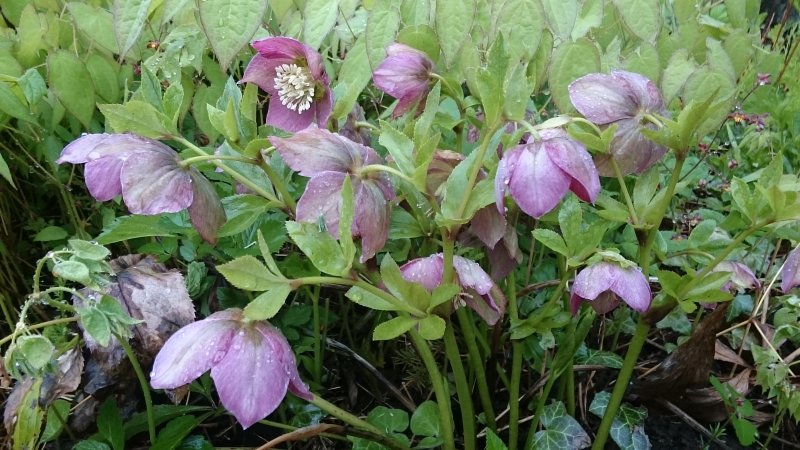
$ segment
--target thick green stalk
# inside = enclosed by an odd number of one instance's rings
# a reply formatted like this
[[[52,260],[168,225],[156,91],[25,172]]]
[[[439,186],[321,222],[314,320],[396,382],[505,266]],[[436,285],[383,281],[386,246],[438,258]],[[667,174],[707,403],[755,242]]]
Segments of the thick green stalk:
[[[292,196],[290,195],[282,178],[277,175],[271,166],[267,161],[265,156],[264,161],[260,166],[270,180],[274,188],[276,189],[287,208],[291,211],[292,215],[294,215],[296,210],[296,203]]]
[[[651,326],[640,317],[640,318],[631,341],[615,385],[604,414],[593,445],[591,450],[601,450],[605,448],[605,444],[609,432],[625,393],[629,381],[635,367],[636,362],[645,342]]]
[[[261,187],[250,180],[247,177],[236,171],[218,159],[212,159],[211,162],[233,178],[257,194],[265,198],[278,204],[286,204],[277,199],[273,194],[268,192]],[[208,156],[210,155],[194,144],[183,137],[179,136],[174,139],[200,156]]]
[[[474,372],[480,400],[486,423],[491,430],[496,432],[497,429],[494,411],[487,381],[484,360],[481,356],[477,344],[475,333],[474,324],[470,318],[467,308],[460,308],[455,312],[466,343],[468,352],[468,361],[473,372]]]
[[[444,383],[444,379],[437,365],[434,357],[426,340],[420,336],[418,332],[412,328],[408,332],[428,372],[436,398],[436,402],[438,406],[441,432],[440,433],[443,439],[443,450],[455,450],[454,431],[452,411],[450,404],[450,398]]]
[[[497,122],[486,127],[486,132],[483,136],[480,146],[476,151],[477,151],[476,159],[469,175],[468,182],[464,192],[464,195],[459,205],[456,215],[456,217],[461,218],[464,214],[471,195],[477,180],[487,150],[492,140],[493,136],[500,126]]]
[[[512,340],[512,365],[509,389],[509,450],[516,450],[518,446],[519,432],[519,396],[522,365],[522,344],[517,340]],[[506,279],[507,287],[507,292],[508,310],[510,319],[514,324],[519,318],[516,295],[516,284],[515,273],[512,271]]]
[[[380,429],[369,423],[344,410],[312,393],[312,398],[309,402],[327,413],[354,427],[365,431],[377,442],[395,450],[409,450],[409,448],[401,444],[393,439]]]
[[[152,445],[156,440],[155,423],[152,400],[150,393],[150,387],[133,349],[127,341],[127,339],[115,333],[114,335],[124,350],[133,368],[141,387],[145,403],[149,437]]]
[[[398,299],[391,294],[375,286],[364,281],[345,278],[322,276],[314,276],[310,277],[304,277],[290,280],[290,286],[295,289],[300,286],[305,285],[321,285],[326,284],[331,285],[356,286],[380,298],[396,307],[398,311],[403,311],[414,315],[417,317],[424,317],[428,314],[419,309]]]
[[[635,227],[639,225],[639,220],[628,190],[622,174],[617,163],[613,157],[611,157],[610,161],[619,184],[629,212],[632,221],[632,225]]]
[[[312,322],[315,333],[313,346],[314,358],[313,372],[314,380],[317,384],[321,384],[322,365],[322,328],[320,325],[319,300],[320,292],[320,286],[316,284],[311,295],[312,305]]]
[[[453,323],[449,323],[445,330],[444,341],[446,355],[452,368],[456,385],[456,389],[459,401],[463,428],[464,442],[464,450],[474,450],[476,446],[475,417],[469,385],[463,365],[455,336]]]

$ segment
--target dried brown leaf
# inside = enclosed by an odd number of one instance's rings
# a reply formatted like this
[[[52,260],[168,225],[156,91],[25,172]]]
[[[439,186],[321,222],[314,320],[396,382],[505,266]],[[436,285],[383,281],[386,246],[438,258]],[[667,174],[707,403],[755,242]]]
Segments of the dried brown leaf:
[[[714,358],[715,360],[728,362],[733,364],[738,365],[745,367],[750,367],[750,365],[733,350],[725,344],[718,340],[715,341]]]

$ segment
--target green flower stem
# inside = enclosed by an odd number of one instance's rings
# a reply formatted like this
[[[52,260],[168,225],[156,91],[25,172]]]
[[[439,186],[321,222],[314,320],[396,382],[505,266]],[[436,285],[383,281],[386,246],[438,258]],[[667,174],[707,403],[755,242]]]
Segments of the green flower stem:
[[[615,386],[599,427],[592,449],[597,450],[603,449],[608,438],[611,426],[620,406],[635,365],[650,329],[651,323],[643,313],[639,318],[634,334],[629,344],[622,367],[618,375]],[[650,263],[652,255],[652,248],[656,236],[659,231],[657,224],[661,222],[668,209],[676,188],[685,159],[686,152],[675,151],[676,162],[671,174],[666,193],[659,207],[653,227],[649,230],[644,245],[640,247],[639,258],[639,264],[645,276],[649,276]],[[707,269],[711,270],[712,266]]]
[[[475,417],[470,390],[455,336],[454,329],[454,325],[451,321],[446,328],[444,336],[445,352],[452,369],[455,381],[457,393],[460,405],[460,409],[463,427],[464,445],[464,450],[475,450],[476,446]]]
[[[487,126],[485,134],[483,136],[480,146],[477,150],[477,156],[473,166],[470,172],[467,185],[464,191],[464,195],[460,203],[457,211],[455,217],[459,218],[463,217],[465,211],[479,174],[483,164],[482,163],[485,157],[488,148],[496,131],[500,128],[500,124],[498,120],[496,122]]]
[[[638,227],[640,223],[635,209],[622,174],[616,161],[612,155],[610,161],[617,179],[631,217],[633,227]]]
[[[446,91],[450,94],[450,96],[457,104],[460,112],[464,112],[466,108],[464,103],[463,96],[463,92],[460,88],[458,89],[452,86],[448,80],[437,73],[432,72],[428,74],[431,78],[441,82],[444,89]]]
[[[274,188],[276,189],[287,208],[291,211],[292,215],[294,216],[296,209],[296,203],[293,197],[289,193],[283,179],[276,174],[273,168],[267,161],[266,152],[262,152],[262,157],[264,161],[260,166],[270,180]]]
[[[266,191],[260,186],[256,184],[240,173],[236,171],[221,161],[217,158],[209,159],[213,164],[228,174],[237,181],[250,189],[257,194],[269,200],[279,204],[285,204],[277,199],[273,194]],[[181,136],[173,138],[177,141],[200,156],[211,156],[203,150]]]
[[[135,372],[141,387],[144,398],[146,409],[147,422],[150,441],[151,444],[154,444],[156,440],[155,423],[153,407],[149,384],[147,380],[136,356],[132,348],[125,338],[114,332],[114,335],[124,350]]]
[[[0,339],[0,346],[14,339],[25,331],[33,331],[33,330],[45,328],[49,326],[62,324],[76,322],[80,319],[77,317],[66,317],[64,318],[54,319],[49,321],[43,322],[25,327],[18,327],[10,334]]]
[[[180,166],[185,168],[197,163],[216,160],[225,160],[236,161],[249,164],[256,164],[256,161],[254,159],[241,156],[231,155],[200,155],[188,158],[187,158],[179,162]]]
[[[509,450],[516,450],[518,446],[519,434],[519,397],[522,363],[522,343],[518,340],[512,340],[512,364],[509,391]],[[515,273],[512,271],[506,279],[508,312],[511,323],[516,323],[519,319],[516,292],[516,282]]]
[[[635,367],[636,362],[645,342],[651,326],[640,317],[640,318],[632,338],[621,369],[598,430],[597,435],[591,450],[601,450],[605,448],[605,444],[611,427],[623,398],[629,381]]]
[[[386,165],[380,164],[372,164],[361,167],[358,172],[360,176],[366,174],[373,172],[383,172],[388,173],[394,175],[403,180],[409,182],[412,186],[415,185],[415,181],[397,169]]]
[[[329,414],[354,427],[364,431],[371,436],[372,439],[381,444],[393,449],[400,450],[409,450],[409,448],[401,444],[389,436],[383,431],[371,424],[340,408],[313,393],[310,403]]]
[[[315,285],[311,294],[312,306],[312,318],[313,330],[315,330],[314,336],[313,349],[314,357],[313,372],[314,380],[317,385],[321,385],[321,378],[323,362],[322,353],[322,340],[324,339],[322,335],[322,328],[320,325],[319,300],[320,292],[320,285]]]
[[[443,450],[455,450],[454,431],[452,411],[450,404],[450,397],[445,386],[443,377],[437,365],[428,343],[413,327],[408,333],[418,352],[428,372],[436,398],[437,405],[439,410],[440,428],[441,428],[440,435],[443,439]]]
[[[456,315],[465,340],[468,352],[468,361],[474,374],[482,407],[487,425],[493,432],[497,430],[495,415],[489,390],[485,370],[484,361],[477,346],[476,335],[473,323],[466,308],[460,308],[456,310]]]
[[[290,286],[294,289],[303,285],[321,285],[325,284],[330,285],[353,286],[361,288],[370,293],[395,306],[397,311],[407,312],[417,317],[424,317],[428,315],[427,313],[398,299],[389,293],[373,285],[361,280],[356,280],[345,278],[322,276],[315,276],[311,277],[304,277],[290,280]]]

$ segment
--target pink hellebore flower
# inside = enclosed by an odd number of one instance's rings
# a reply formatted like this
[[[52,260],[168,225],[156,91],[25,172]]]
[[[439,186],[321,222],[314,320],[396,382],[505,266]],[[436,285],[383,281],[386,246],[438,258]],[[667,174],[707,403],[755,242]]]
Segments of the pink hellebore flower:
[[[598,172],[603,176],[616,176],[609,158],[614,158],[622,174],[641,173],[654,164],[664,155],[667,149],[648,140],[639,130],[644,114],[665,114],[665,109],[661,93],[653,82],[641,75],[625,71],[613,71],[610,75],[596,73],[583,76],[570,84],[568,90],[573,105],[586,119],[598,125],[617,124],[618,128],[611,146],[611,155],[599,155],[596,160]]]
[[[781,271],[781,289],[783,293],[787,293],[791,289],[796,286],[800,285],[800,246],[793,249],[789,254],[785,262]]]
[[[204,319],[183,327],[168,340],[156,357],[151,374],[151,387],[158,389],[174,389],[189,383],[210,369],[211,375],[223,406],[231,412],[245,429],[272,413],[280,404],[288,390],[299,397],[308,400],[314,397],[300,378],[291,347],[278,329],[265,322],[249,322],[244,320],[241,310],[232,309],[217,312]]]
[[[614,309],[619,303],[619,299],[623,300],[633,309],[639,312],[644,312],[649,308],[651,301],[651,291],[647,279],[638,267],[631,267],[625,268],[610,262],[602,261],[585,268],[578,273],[574,281],[570,301],[571,310],[573,314],[577,313],[583,301],[590,301],[593,308],[599,313],[604,314]]]
[[[107,201],[121,194],[124,202],[132,214],[153,215],[168,212],[177,212],[187,208],[192,223],[204,240],[214,244],[216,240],[216,232],[225,220],[225,214],[213,185],[195,169],[182,167],[177,152],[160,142],[130,134],[88,134],[77,139],[65,147],[56,162],[60,164],[66,162],[77,164],[85,163],[85,181],[90,194],[99,201]]]
[[[538,218],[555,208],[570,189],[582,200],[593,203],[600,191],[600,184],[598,174],[590,155],[582,144],[568,137],[563,130],[549,129],[540,132],[540,140],[517,146],[507,151],[500,160],[495,179],[495,192],[497,208],[504,215],[503,198],[507,189],[522,210],[533,218]]]
[[[249,63],[241,82],[252,82],[271,95],[266,120],[267,124],[292,132],[299,131],[314,123],[321,127],[325,126],[332,112],[333,100],[328,77],[324,70],[321,55],[306,45],[294,39],[285,37],[272,37],[253,41],[252,45],[258,52]]]
[[[378,67],[373,74],[374,83],[378,88],[399,100],[397,105],[392,114],[395,118],[401,116],[414,105],[426,98],[430,85],[430,74],[434,65],[425,53],[403,44],[393,43],[387,49],[387,57]]]
[[[462,287],[476,292],[480,299],[469,293],[463,297],[466,304],[490,325],[496,324],[503,316],[506,305],[505,297],[486,272],[475,262],[459,256],[453,256],[453,263],[457,280]],[[413,260],[403,265],[400,269],[404,278],[408,281],[418,283],[431,292],[442,283],[444,271],[444,256],[440,253],[423,258]]]
[[[760,286],[760,282],[751,269],[745,265],[741,263],[733,261],[721,261],[711,272],[727,272],[731,273],[731,278],[726,284],[722,286],[722,290],[726,291],[744,289],[754,288],[758,289]]]
[[[324,219],[327,229],[333,236],[338,238],[341,201],[340,193],[345,177],[350,176],[354,194],[354,218],[351,231],[354,236],[362,236],[362,263],[371,258],[384,246],[388,236],[390,217],[390,201],[394,199],[394,193],[388,177],[382,172],[359,173],[363,166],[384,162],[373,149],[354,142],[340,135],[315,127],[309,127],[288,138],[271,137],[270,141],[289,167],[304,176],[310,177],[304,193],[297,203],[296,217],[298,221],[316,223],[320,218]]]

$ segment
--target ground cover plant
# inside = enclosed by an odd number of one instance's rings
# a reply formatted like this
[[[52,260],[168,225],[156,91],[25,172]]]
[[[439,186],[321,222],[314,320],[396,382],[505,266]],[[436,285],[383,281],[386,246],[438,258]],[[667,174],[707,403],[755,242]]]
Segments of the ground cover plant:
[[[11,448],[344,448],[363,449],[798,448],[800,327],[800,200],[800,111],[797,25],[793,3],[762,9],[759,1],[553,0],[431,1],[229,0],[10,0],[0,3],[0,165],[2,350],[3,443]]]

